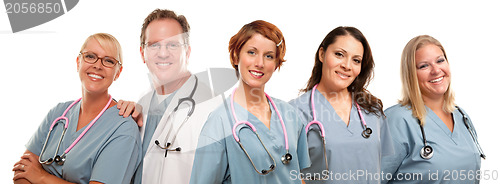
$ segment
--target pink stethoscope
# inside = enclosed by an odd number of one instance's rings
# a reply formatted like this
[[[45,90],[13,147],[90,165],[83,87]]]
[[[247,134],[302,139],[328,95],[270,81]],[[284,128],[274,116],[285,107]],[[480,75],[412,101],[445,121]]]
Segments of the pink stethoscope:
[[[269,173],[275,169],[276,163],[272,155],[271,155],[266,147],[262,141],[256,129],[250,122],[246,121],[240,121],[237,119],[234,107],[234,96],[236,89],[234,89],[232,93],[231,100],[231,106],[232,114],[236,122],[233,127],[232,132],[234,138],[246,155],[247,157],[250,161],[253,166],[255,171],[261,175],[265,175]],[[261,171],[257,170],[257,169],[254,163],[243,146],[240,142],[240,140],[237,134],[236,133],[236,129],[240,124],[244,124],[250,127],[255,134],[271,159],[273,160],[273,164],[270,165],[269,169],[264,169]],[[286,152],[287,153],[282,156],[281,160],[283,164],[287,164],[292,160],[292,156],[289,152],[289,149],[287,133],[285,125],[283,120],[275,104],[271,98],[265,93],[265,94],[267,98],[271,103],[275,111],[278,116],[282,126],[285,141],[286,147]]]
[[[306,135],[309,131],[309,127],[314,124],[318,125],[320,129],[320,134],[322,138],[323,146],[323,153],[326,166],[326,170],[329,170],[327,158],[326,153],[326,148],[325,131],[323,125],[320,121],[317,120],[316,115],[314,101],[314,93],[316,89],[318,84],[316,84],[313,88],[311,92],[311,107],[313,115],[313,120],[307,124],[305,128],[306,130]],[[367,138],[369,138],[372,133],[372,129],[368,127],[367,126],[361,111],[361,109],[358,103],[355,103],[361,120],[364,131],[363,129],[362,133],[362,137]]]
[[[63,165],[66,159],[67,154],[81,139],[94,124],[101,116],[111,103],[112,99],[110,94],[109,100],[107,104],[101,111],[93,120],[87,127],[77,138],[64,152],[61,156],[57,155],[58,152],[62,141],[68,126],[69,122],[68,118],[66,116],[67,112],[78,102],[82,99],[80,98],[72,103],[64,112],[61,116],[55,119],[52,123],[43,147],[39,157],[39,161],[41,164],[45,164],[49,165],[55,161],[58,165]],[[58,121],[61,120],[65,120],[63,132],[58,142],[58,145],[55,152],[53,157],[46,160],[41,160],[43,154],[44,154],[46,147],[54,126],[58,123],[64,121]]]

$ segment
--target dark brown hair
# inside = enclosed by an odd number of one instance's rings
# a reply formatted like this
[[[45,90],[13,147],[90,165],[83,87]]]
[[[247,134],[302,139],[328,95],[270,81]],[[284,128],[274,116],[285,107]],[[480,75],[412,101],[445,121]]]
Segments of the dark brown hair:
[[[373,113],[377,115],[383,115],[383,105],[382,101],[371,94],[366,88],[372,78],[373,74],[374,62],[371,50],[367,40],[361,32],[357,28],[351,27],[342,27],[342,26],[334,29],[328,33],[318,48],[315,57],[315,62],[310,79],[308,81],[306,88],[300,91],[305,92],[311,90],[314,86],[320,82],[322,75],[322,70],[323,64],[320,60],[320,50],[322,47],[325,52],[329,45],[335,43],[337,37],[342,36],[350,35],[357,40],[362,43],[364,52],[363,53],[362,63],[361,68],[360,74],[356,78],[348,87],[348,91],[352,94],[352,98],[364,109],[369,113]]]

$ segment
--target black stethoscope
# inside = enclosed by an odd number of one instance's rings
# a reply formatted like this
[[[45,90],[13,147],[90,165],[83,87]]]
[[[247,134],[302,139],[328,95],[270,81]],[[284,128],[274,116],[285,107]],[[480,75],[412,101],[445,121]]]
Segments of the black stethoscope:
[[[195,77],[195,84],[190,95],[184,98],[180,98],[177,105],[173,110],[174,111],[170,112],[167,118],[167,122],[170,119],[172,114],[177,112],[177,111],[182,103],[184,103],[188,104],[190,108],[186,117],[180,126],[177,130],[171,142],[166,140],[168,139],[173,128],[169,128],[169,129],[165,138],[165,141],[164,146],[161,146],[159,141],[155,139],[155,144],[160,148],[165,150],[165,158],[167,155],[168,151],[180,151],[182,150],[180,146],[179,146],[175,148],[169,148],[172,146],[176,139],[178,132],[187,121],[193,113],[196,105],[195,99],[194,101],[193,97],[195,92],[197,88],[198,83],[198,79],[197,76],[193,76]],[[173,122],[172,125],[173,127]]]
[[[316,89],[318,84],[316,84],[311,91],[311,107],[313,116],[313,120],[307,124],[305,128],[306,130],[306,134],[308,133],[311,125],[315,124],[319,126],[320,135],[322,139],[323,147],[323,153],[326,169],[328,172],[329,170],[328,162],[326,152],[326,146],[325,131],[323,125],[320,121],[317,120],[316,115],[314,101],[314,93]],[[361,120],[363,129],[362,134],[361,132],[362,137],[368,139],[372,133],[372,129],[367,126],[358,103],[356,103],[357,110]],[[312,179],[315,180],[319,180],[321,179],[315,178]]]
[[[275,160],[266,147],[262,141],[255,127],[248,121],[240,121],[237,119],[234,107],[234,96],[236,89],[234,89],[231,96],[231,111],[233,116],[236,123],[234,125],[232,129],[232,133],[235,140],[239,145],[244,152],[247,157],[250,161],[253,167],[256,172],[262,175],[266,175],[273,171],[274,171],[276,164]],[[253,161],[249,155],[246,150],[240,142],[240,139],[236,132],[237,127],[242,124],[249,126],[256,135],[261,144],[264,148],[270,158],[272,159],[273,163],[269,167],[269,169],[264,169],[260,171],[257,169]],[[281,158],[282,164],[288,164],[292,160],[292,156],[289,152],[289,148],[288,139],[286,128],[283,120],[273,100],[266,94],[265,94],[267,98],[271,103],[279,119],[282,126],[286,147],[286,152]]]
[[[477,135],[475,130],[472,126],[469,118],[458,105],[456,107],[461,114],[462,114],[464,123],[470,134],[479,152],[481,157],[485,160],[486,157],[477,140]],[[418,119],[418,123],[419,123],[423,139],[424,146],[420,151],[420,156],[424,159],[429,159],[433,157],[434,151],[433,149],[427,142],[423,126],[421,123],[420,119]]]

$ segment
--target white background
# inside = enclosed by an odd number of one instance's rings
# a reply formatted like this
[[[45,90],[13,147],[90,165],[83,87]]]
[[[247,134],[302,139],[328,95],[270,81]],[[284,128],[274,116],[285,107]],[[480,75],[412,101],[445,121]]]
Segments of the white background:
[[[498,96],[498,78],[500,33],[498,3],[481,1],[299,1],[293,4],[288,1],[275,2],[259,1],[211,1],[193,2],[184,0],[170,1],[107,1],[85,0],[79,2],[75,8],[58,18],[44,24],[19,33],[12,33],[5,9],[0,9],[0,98],[1,138],[0,183],[10,183],[13,175],[11,171],[13,165],[25,150],[24,146],[49,110],[59,102],[77,99],[81,94],[81,86],[76,70],[76,59],[79,50],[86,37],[99,31],[113,34],[121,42],[124,53],[124,69],[119,79],[111,87],[110,92],[115,99],[138,100],[148,87],[147,70],[140,57],[139,48],[140,29],[144,18],[155,8],[167,8],[185,15],[192,28],[191,35],[192,50],[189,67],[192,72],[197,73],[209,67],[230,67],[227,48],[229,39],[245,24],[258,19],[269,21],[279,27],[285,36],[287,51],[281,71],[275,73],[265,89],[270,95],[287,101],[296,97],[299,89],[304,87],[310,75],[317,47],[328,32],[338,26],[354,26],[362,31],[370,43],[375,60],[375,76],[368,89],[376,96],[382,99],[386,108],[396,104],[400,96],[401,84],[399,76],[400,58],[403,47],[414,36],[428,34],[440,40],[446,49],[453,76],[452,86],[456,93],[457,104],[463,107],[471,117],[478,133],[480,142],[488,158],[482,162],[482,170],[500,170],[498,141],[499,119],[496,105],[500,103]],[[482,183],[498,183],[500,180],[483,180]]]

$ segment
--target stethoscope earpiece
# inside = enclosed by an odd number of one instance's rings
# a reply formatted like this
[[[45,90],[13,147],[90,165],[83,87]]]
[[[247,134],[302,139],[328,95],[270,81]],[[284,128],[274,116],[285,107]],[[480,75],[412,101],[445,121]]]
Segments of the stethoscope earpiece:
[[[429,159],[433,157],[433,148],[431,146],[427,145],[426,145],[421,149],[420,154],[423,159]]]

